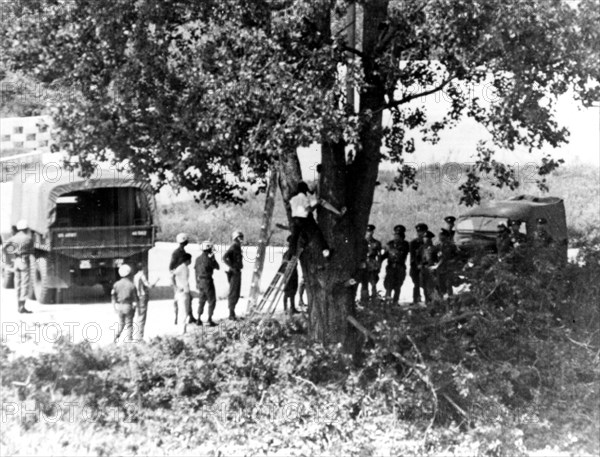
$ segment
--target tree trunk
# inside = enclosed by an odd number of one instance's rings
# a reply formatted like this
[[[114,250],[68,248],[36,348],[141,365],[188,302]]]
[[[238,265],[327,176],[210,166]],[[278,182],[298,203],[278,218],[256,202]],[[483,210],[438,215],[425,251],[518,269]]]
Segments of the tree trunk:
[[[377,179],[382,135],[382,108],[385,102],[383,85],[377,76],[375,56],[380,27],[387,15],[387,0],[372,0],[364,5],[363,51],[369,58],[362,60],[369,85],[361,91],[360,112],[366,120],[360,135],[360,142],[353,165],[346,165],[345,142],[322,142],[322,172],[320,178],[320,196],[339,209],[345,206],[348,212],[341,218],[321,207],[318,211],[318,223],[332,251],[330,259],[324,259],[317,243],[310,243],[304,251],[300,259],[308,298],[310,331],[314,338],[325,343],[342,343],[347,351],[352,352],[357,348],[358,332],[348,321],[348,317],[355,315],[355,303],[356,287],[350,284],[350,279],[358,279],[357,274],[360,254],[372,204]],[[290,217],[288,201],[295,193],[297,183],[302,179],[297,155],[289,151],[280,158],[281,175],[280,188]],[[331,35],[329,20],[322,20],[319,25],[323,37]],[[332,85],[336,75],[332,75]]]

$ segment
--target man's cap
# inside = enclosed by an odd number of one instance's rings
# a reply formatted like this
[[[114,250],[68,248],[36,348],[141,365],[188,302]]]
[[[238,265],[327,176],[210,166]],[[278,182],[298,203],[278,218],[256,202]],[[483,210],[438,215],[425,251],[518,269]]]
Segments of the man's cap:
[[[456,220],[457,219],[453,216],[448,216],[444,218],[444,221],[448,223],[454,223]]]
[[[16,225],[16,229],[19,231],[23,230],[27,230],[29,228],[28,223],[26,220],[22,219],[23,220],[19,220]]]
[[[545,224],[547,223],[547,219],[542,217],[543,218],[538,218],[537,221],[538,224]]]
[[[376,227],[374,225],[370,224],[368,225],[367,226],[367,231],[375,231]]]
[[[498,231],[504,231],[508,229],[508,227],[503,223],[499,223],[498,225],[497,223]]]
[[[212,250],[213,246],[213,244],[211,241],[207,240],[206,240],[202,242],[201,247],[202,251],[205,251]]]
[[[509,225],[512,226],[517,226],[521,225],[522,221],[518,219],[513,219],[515,220],[510,220]]]
[[[183,243],[187,241],[188,241],[188,235],[185,233],[178,233],[176,237],[176,242],[179,244]]]
[[[425,231],[428,231],[428,227],[427,224],[423,223],[418,223],[415,227],[416,230],[421,232]]]
[[[405,233],[406,231],[406,230],[405,226],[401,225],[396,225],[393,230],[394,230],[395,233]]]
[[[119,276],[121,277],[125,277],[129,276],[131,272],[131,268],[130,266],[126,264],[123,264],[119,267],[118,272]]]
[[[242,238],[244,237],[243,233],[240,231],[237,230],[232,233],[232,240],[236,240],[236,239],[241,237]]]
[[[426,238],[434,238],[435,236],[436,235],[432,232],[428,230],[425,235]]]

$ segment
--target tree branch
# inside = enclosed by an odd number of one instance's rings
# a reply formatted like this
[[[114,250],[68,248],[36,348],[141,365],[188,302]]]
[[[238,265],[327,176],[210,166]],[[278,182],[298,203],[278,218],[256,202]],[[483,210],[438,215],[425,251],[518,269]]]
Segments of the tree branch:
[[[343,50],[356,55],[362,58],[365,58],[365,54],[359,50],[352,47],[346,45],[342,45],[342,48]]]
[[[398,100],[393,100],[383,107],[383,109],[388,109],[396,107],[402,104],[407,103],[417,98],[427,96],[435,93],[441,90],[447,86],[451,81],[455,79],[455,75],[444,80],[441,84],[434,88],[417,94],[412,94],[402,98]]]

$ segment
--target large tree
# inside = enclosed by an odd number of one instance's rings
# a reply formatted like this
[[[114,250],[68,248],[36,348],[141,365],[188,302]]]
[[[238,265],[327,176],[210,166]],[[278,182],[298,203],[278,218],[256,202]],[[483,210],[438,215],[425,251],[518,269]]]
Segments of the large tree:
[[[317,220],[334,252],[326,263],[311,244],[300,259],[307,279],[311,326],[314,336],[324,341],[348,343],[354,339],[346,318],[354,312],[354,292],[347,282],[357,270],[360,249],[373,200],[380,161],[387,159],[398,164],[398,185],[413,184],[414,174],[403,164],[407,153],[414,152],[416,136],[435,143],[440,132],[467,116],[488,127],[495,144],[503,148],[557,146],[566,141],[569,133],[554,120],[554,102],[568,92],[585,105],[599,99],[599,13],[595,0],[358,0],[358,46],[348,40],[346,11],[352,0],[151,0],[75,1],[23,0],[11,6],[9,25],[2,32],[3,51],[11,68],[31,73],[45,83],[60,86],[70,95],[55,105],[54,115],[64,149],[84,159],[94,160],[109,157],[128,161],[135,173],[195,191],[203,203],[243,202],[248,183],[262,183],[271,165],[279,167],[283,197],[287,202],[302,178],[296,148],[318,142],[322,149],[321,195],[333,205],[349,208],[343,218],[322,210]],[[477,200],[477,171],[492,171],[501,183],[511,184],[511,169],[494,161],[489,148],[481,148],[478,164],[463,185],[468,203]],[[423,105],[414,102],[441,91],[449,102],[444,119],[431,119]],[[495,90],[493,99],[473,95],[467,87],[484,83]],[[354,86],[360,95],[358,111],[347,103],[346,86]],[[547,172],[558,164],[548,156],[539,171]],[[392,116],[388,126],[381,123],[386,110]],[[353,161],[347,161],[348,149],[353,150]]]

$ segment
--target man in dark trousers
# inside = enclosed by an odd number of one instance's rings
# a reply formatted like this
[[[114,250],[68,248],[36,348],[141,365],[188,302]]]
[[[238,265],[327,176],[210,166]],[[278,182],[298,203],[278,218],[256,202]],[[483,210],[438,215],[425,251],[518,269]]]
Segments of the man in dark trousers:
[[[394,229],[394,239],[387,244],[382,259],[387,259],[386,274],[384,281],[384,286],[386,290],[386,301],[391,298],[393,305],[398,305],[399,301],[400,293],[401,288],[406,277],[406,262],[409,252],[409,244],[405,239],[405,227],[401,225],[397,225]]]
[[[308,185],[304,182],[300,182],[295,196],[290,199],[292,222],[290,246],[291,255],[296,255],[298,242],[301,237],[306,246],[312,239],[316,241],[325,258],[329,257],[330,253],[328,245],[323,235],[312,214],[319,202],[309,191]]]
[[[440,242],[437,247],[438,253],[438,262],[435,268],[437,273],[437,284],[439,293],[443,297],[446,293],[450,298],[453,294],[452,284],[453,286],[456,266],[456,261],[458,257],[458,249],[452,238],[450,231],[447,229],[441,229],[439,234]]]
[[[188,236],[184,233],[179,233],[176,237],[176,242],[180,245],[173,251],[169,265],[169,269],[171,276],[175,298],[177,293],[177,288],[175,284],[175,279],[174,272],[180,264],[181,265],[184,261],[187,254],[185,247],[188,243]],[[186,301],[186,314],[188,319],[188,323],[195,323],[196,319],[194,318],[191,306],[191,300],[188,305]],[[175,325],[177,325],[178,308],[177,299],[174,298],[175,320]]]
[[[227,265],[228,269],[226,273],[228,278],[229,286],[228,304],[229,306],[229,320],[237,320],[235,312],[235,307],[240,297],[241,285],[241,271],[243,268],[243,257],[241,245],[242,245],[244,238],[243,233],[239,231],[235,231],[232,235],[232,244],[223,256],[223,262]]]
[[[220,267],[214,256],[212,241],[204,241],[202,244],[202,254],[195,260],[195,269],[196,281],[198,289],[199,299],[197,324],[202,325],[201,317],[204,311],[205,302],[209,301],[207,325],[211,326],[216,326],[212,319],[216,303],[216,292],[213,277],[214,270],[219,270]]]
[[[446,229],[449,233],[450,240],[454,241],[455,231],[455,224],[456,218],[453,216],[447,216],[443,219],[446,223]]]
[[[17,293],[18,313],[32,313],[24,307],[31,287],[30,280],[30,268],[31,270],[30,257],[34,251],[33,240],[29,232],[29,227],[27,221],[19,220],[16,225],[17,232],[4,243],[3,248],[5,255],[13,257],[14,279],[14,286]]]
[[[284,290],[284,312],[288,312],[288,302],[289,304],[289,314],[297,314],[299,311],[295,307],[295,296],[298,290],[298,272],[296,267],[293,271],[289,279],[285,285]],[[283,255],[283,262],[288,261],[292,258],[290,246],[291,236],[287,237],[287,249]],[[285,269],[286,263],[284,263],[281,268]]]
[[[421,302],[420,287],[421,289],[420,279],[421,253],[425,235],[428,230],[428,226],[423,223],[419,223],[415,227],[418,236],[409,243],[410,259],[410,269],[409,273],[412,281],[413,281],[413,304],[417,304]]]
[[[380,241],[374,238],[375,225],[369,224],[367,228],[366,236],[365,237],[367,250],[366,255],[366,274],[363,273],[361,287],[361,300],[366,301],[369,297],[373,299],[377,298],[377,285],[379,278],[379,274],[381,267],[381,263],[382,245]],[[370,294],[369,293],[369,288],[371,289]]]
[[[433,243],[433,238],[436,236],[430,231],[426,231],[423,237],[423,243],[420,249],[421,250],[420,257],[421,262],[420,267],[420,285],[423,289],[424,293],[425,303],[430,304],[433,298],[433,293],[436,289],[437,284],[435,271],[438,260],[438,249]]]

